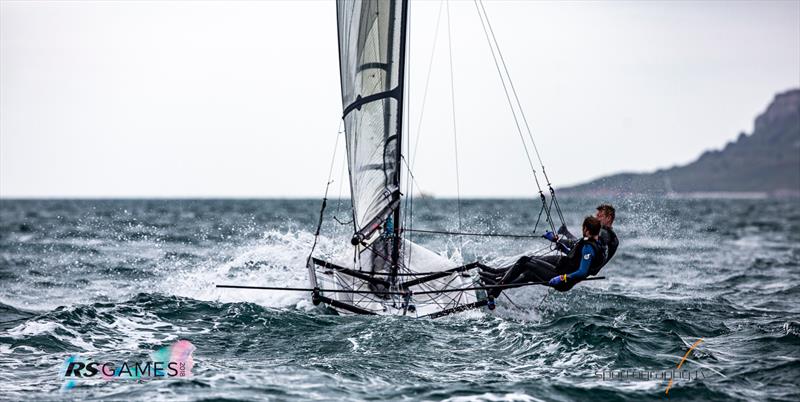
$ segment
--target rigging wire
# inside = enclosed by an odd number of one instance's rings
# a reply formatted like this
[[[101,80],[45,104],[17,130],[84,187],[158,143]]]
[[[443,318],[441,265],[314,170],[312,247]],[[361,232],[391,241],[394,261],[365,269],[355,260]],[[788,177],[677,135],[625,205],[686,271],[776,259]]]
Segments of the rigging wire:
[[[497,237],[520,238],[540,238],[543,236],[535,235],[514,234],[496,233],[485,233],[463,232],[444,231],[423,229],[404,229],[404,231],[409,232],[423,233],[432,234],[441,234],[452,235],[467,236],[490,237]]]
[[[399,116],[402,120],[406,114],[410,117],[410,102],[405,102],[410,97],[408,88],[410,88],[411,72],[406,65],[405,94],[403,98],[405,103],[402,109],[404,112],[404,116]],[[405,179],[405,187],[402,186],[403,180],[402,161],[395,168],[400,172],[398,186],[401,197],[404,191],[408,192],[410,179],[406,173]],[[402,219],[401,222],[395,222],[395,225],[400,225],[401,230],[405,227],[408,219],[409,197],[405,197],[402,201],[402,205],[403,211],[401,215]],[[407,128],[407,139],[399,147],[400,159],[404,158],[404,151],[407,156],[410,149],[410,142],[411,138],[409,129]],[[406,52],[406,62],[411,58],[410,50],[411,46],[410,39],[410,22],[408,22],[406,28],[407,36],[406,41],[407,45]],[[407,127],[406,122],[400,126]],[[402,149],[405,145],[405,151]]]
[[[335,144],[333,154],[331,160],[329,171],[319,215],[319,219],[315,233],[312,247],[307,259],[307,265],[310,261],[317,244],[321,228],[324,218],[324,211],[326,207],[328,194],[330,185],[333,181],[331,179],[332,174],[339,142],[339,139],[342,132],[343,120],[340,120],[337,134],[335,138]]]
[[[341,164],[341,169],[339,177],[339,187],[337,204],[336,211],[333,216],[334,220],[341,225],[349,225],[353,223],[352,206],[351,202],[351,212],[350,210],[351,217],[349,221],[343,221],[339,219],[337,215],[341,212],[342,198],[342,194],[345,182],[344,178],[345,168],[347,165],[347,158],[344,158]],[[339,135],[343,134],[340,130]]]
[[[406,180],[407,185],[406,186],[408,193],[406,200],[406,210],[404,216],[408,218],[408,224],[406,227],[405,223],[401,228],[401,232],[400,234],[402,239],[402,233],[405,228],[413,229],[413,182],[410,170],[408,170]],[[407,267],[411,267],[411,259],[412,251],[410,245],[409,246],[406,251],[407,262],[403,262]],[[412,242],[412,236],[408,235],[408,240],[410,244]],[[401,155],[401,158],[404,162],[406,158]]]
[[[515,107],[508,90],[503,73],[500,68],[500,64],[490,37],[489,30],[487,30],[488,17],[481,13],[477,0],[475,0],[476,9],[491,52],[494,63],[503,87],[504,92],[515,123],[516,128],[524,149],[540,198],[543,207],[546,206],[546,199],[540,183],[523,133]],[[548,211],[546,216],[546,220],[550,225],[552,230],[555,232],[555,226]],[[483,21],[486,17],[486,22]]]
[[[463,230],[462,221],[461,196],[460,187],[460,179],[457,134],[456,113],[453,66],[452,49],[451,15],[450,16],[449,0],[445,0],[445,4],[447,16],[448,42],[449,63],[450,71],[450,85],[452,112],[453,133],[454,143],[456,176],[457,198],[458,229],[459,233]],[[459,240],[460,244],[459,253],[463,253],[463,237],[459,235]]]
[[[407,179],[410,179],[409,194],[407,198],[409,201],[409,208],[408,215],[410,216],[409,223],[406,230],[405,227],[401,228],[401,230],[408,231],[413,234],[413,204],[414,206],[413,189],[415,185],[422,192],[422,188],[417,182],[410,165],[408,161],[405,156],[401,156],[402,162],[406,165],[407,173]],[[412,251],[410,246],[407,252],[408,258],[407,267],[411,267],[411,261]],[[413,235],[408,237],[409,242],[412,242]]]
[[[487,35],[487,41],[490,35],[496,49],[502,66],[505,72],[505,76],[508,81],[528,135],[541,168],[542,173],[545,179],[562,225],[565,225],[563,214],[557,202],[554,189],[548,176],[542,159],[523,109],[503,56],[484,5],[482,0],[474,0],[478,13],[484,17],[481,18],[482,24],[485,17],[486,25],[483,29]],[[509,96],[507,90],[505,95]],[[485,31],[488,26],[488,32]],[[494,51],[492,53],[494,58]],[[497,62],[495,57],[495,64]]]
[[[549,185],[549,180],[544,169],[544,165],[536,144],[533,138],[532,133],[520,101],[506,64],[489,19],[482,0],[474,0],[476,7],[479,7],[479,14],[481,14],[485,17],[486,26],[496,49],[507,80],[508,80],[510,86],[515,100],[527,131],[529,137],[534,149],[537,158],[542,168],[542,172]]]
[[[421,137],[421,129],[424,115],[425,107],[430,81],[433,63],[437,42],[444,0],[439,2],[439,6],[433,39],[433,43],[429,60],[422,100],[421,99],[420,114],[417,124],[416,137],[413,154],[413,158],[410,154],[408,158],[413,160],[411,164],[412,168],[416,162],[416,157],[418,148]]]
[[[430,81],[433,63],[438,38],[444,0],[440,0],[437,15],[432,45],[421,103],[419,116],[416,129],[416,137],[414,142],[413,155],[411,151],[411,135],[409,135],[409,141],[407,141],[407,158],[411,160],[410,164],[404,156],[402,161],[406,164],[407,170],[407,193],[406,212],[403,217],[408,217],[408,227],[413,228],[414,187],[420,188],[413,176],[412,167],[416,162],[416,156],[422,133],[421,129],[424,115],[425,107]],[[410,53],[410,20],[408,28],[408,45],[406,51]],[[411,250],[409,249],[407,253],[408,259],[407,266],[411,266]],[[407,69],[409,76],[407,82],[410,82],[411,69]],[[413,241],[413,235],[408,236],[409,243]],[[411,115],[409,106],[409,119]],[[410,60],[410,56],[406,60]]]
[[[506,85],[504,77],[501,71],[495,51],[489,38],[489,34],[485,24],[483,16],[478,8],[478,14],[485,34],[489,43],[490,50],[502,85],[519,135],[530,167],[537,187],[540,193],[543,193],[540,183],[539,183],[535,168],[526,142],[515,110]],[[478,6],[477,0],[475,1],[476,9]]]

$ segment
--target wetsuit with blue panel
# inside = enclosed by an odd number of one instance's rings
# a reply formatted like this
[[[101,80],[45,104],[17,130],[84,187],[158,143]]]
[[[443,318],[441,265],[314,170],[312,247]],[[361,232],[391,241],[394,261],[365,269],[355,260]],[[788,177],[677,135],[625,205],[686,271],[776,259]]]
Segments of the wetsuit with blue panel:
[[[619,244],[619,240],[616,234],[612,228],[608,226],[602,226],[598,238],[597,244],[603,249],[605,257],[605,261],[598,267],[598,271],[610,261],[615,254]],[[567,254],[575,245],[579,240],[572,235],[564,225],[558,231],[557,248]]]
[[[519,259],[513,266],[508,269],[496,284],[519,284],[529,282],[550,282],[552,278],[556,282],[551,282],[551,286],[560,291],[570,290],[574,285],[587,277],[596,273],[605,261],[605,253],[595,240],[590,238],[584,238],[575,243],[569,254],[557,258],[537,257],[526,256]],[[500,294],[501,289],[493,289],[490,293],[496,297]]]

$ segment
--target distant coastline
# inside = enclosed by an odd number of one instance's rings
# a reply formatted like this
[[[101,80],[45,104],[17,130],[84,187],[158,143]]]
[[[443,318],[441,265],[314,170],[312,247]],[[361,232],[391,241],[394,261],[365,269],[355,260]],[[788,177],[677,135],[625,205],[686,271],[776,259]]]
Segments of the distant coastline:
[[[793,89],[778,94],[764,112],[756,118],[753,132],[750,136],[742,132],[736,140],[727,144],[723,149],[706,151],[696,160],[688,164],[650,173],[620,173],[593,180],[586,183],[561,189],[563,193],[609,196],[642,194],[663,196],[671,198],[789,198],[800,197],[800,89]]]

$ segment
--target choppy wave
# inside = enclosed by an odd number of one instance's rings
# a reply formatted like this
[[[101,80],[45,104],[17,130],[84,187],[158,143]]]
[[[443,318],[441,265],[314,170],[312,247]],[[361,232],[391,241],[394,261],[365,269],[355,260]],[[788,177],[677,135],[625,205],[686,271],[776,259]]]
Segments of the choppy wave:
[[[303,293],[218,290],[215,283],[237,283],[306,286],[304,263],[313,240],[315,201],[2,201],[0,223],[0,398],[14,400],[93,399],[286,399],[558,400],[585,399],[641,400],[664,397],[665,381],[602,380],[597,373],[618,370],[666,370],[674,368],[697,338],[704,340],[688,359],[687,367],[704,372],[703,380],[677,381],[669,396],[677,400],[798,400],[800,371],[800,245],[800,209],[797,205],[766,200],[725,200],[720,207],[711,200],[634,200],[619,201],[618,231],[623,243],[616,259],[603,273],[611,279],[584,284],[565,294],[529,287],[506,292],[496,312],[473,311],[436,320],[383,317],[336,316],[311,305]],[[56,372],[68,355],[135,358],[179,339],[188,339],[196,346],[194,379],[187,381],[109,382],[82,385],[64,392]],[[465,205],[468,230],[530,232],[530,223],[521,219],[531,202],[523,201],[473,201]],[[463,251],[454,240],[416,235],[415,240],[457,262],[477,258],[493,261],[528,250],[539,243],[493,238],[468,242]],[[428,201],[417,215],[436,218],[414,223],[447,229],[454,225],[451,201]],[[348,228],[329,223],[317,247],[318,252],[329,256],[344,252]],[[564,202],[568,221],[574,224],[592,208],[594,200]]]

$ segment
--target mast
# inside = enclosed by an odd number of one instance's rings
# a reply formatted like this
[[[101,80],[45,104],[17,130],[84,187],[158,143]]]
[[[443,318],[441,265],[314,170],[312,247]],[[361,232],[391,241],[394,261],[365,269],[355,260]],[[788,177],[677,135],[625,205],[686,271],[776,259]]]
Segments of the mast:
[[[404,100],[405,90],[406,45],[407,34],[408,0],[401,0],[400,38],[398,87],[400,88],[400,92],[399,109],[397,117],[397,146],[398,150],[396,160],[397,168],[395,172],[396,177],[395,180],[398,184],[398,189],[401,182],[401,177],[403,133],[403,122],[405,99]],[[394,238],[392,254],[391,278],[394,282],[398,270],[400,259],[400,249],[402,242],[401,233],[401,229],[400,202],[401,194],[398,190],[396,194],[397,202],[394,213]]]

